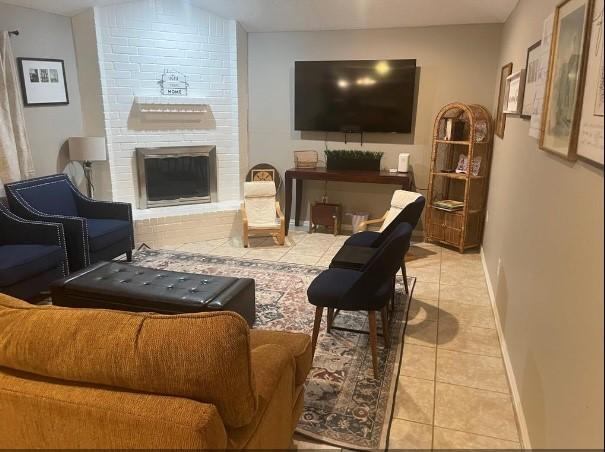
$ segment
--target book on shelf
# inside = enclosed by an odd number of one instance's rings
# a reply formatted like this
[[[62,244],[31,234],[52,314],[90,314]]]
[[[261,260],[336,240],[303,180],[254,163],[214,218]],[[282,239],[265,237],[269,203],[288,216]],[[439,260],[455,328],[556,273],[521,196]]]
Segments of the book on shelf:
[[[464,208],[464,202],[460,201],[452,200],[442,200],[433,202],[433,207],[440,210],[450,211],[451,212],[460,210]]]

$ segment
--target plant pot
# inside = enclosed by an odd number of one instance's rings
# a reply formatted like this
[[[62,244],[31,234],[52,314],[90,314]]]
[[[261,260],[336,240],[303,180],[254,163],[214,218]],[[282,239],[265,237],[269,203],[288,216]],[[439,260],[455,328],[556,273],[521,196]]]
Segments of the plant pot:
[[[326,166],[328,170],[357,170],[376,171],[380,171],[380,165],[381,159],[365,159],[353,158],[329,157],[326,158]]]

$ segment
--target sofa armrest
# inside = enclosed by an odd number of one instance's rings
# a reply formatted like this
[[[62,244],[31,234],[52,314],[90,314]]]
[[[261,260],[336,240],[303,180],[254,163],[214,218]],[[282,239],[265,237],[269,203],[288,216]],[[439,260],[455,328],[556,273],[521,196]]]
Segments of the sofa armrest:
[[[235,429],[228,429],[228,449],[286,450],[290,447],[293,433],[292,420],[294,414],[295,392],[294,360],[285,348],[274,344],[266,344],[251,350],[251,362],[258,398],[258,409],[252,421],[243,428]]]
[[[294,358],[296,365],[296,385],[303,385],[312,366],[311,340],[310,336],[306,334],[280,331],[273,331],[252,329],[250,332],[250,346],[253,351],[268,344],[278,345],[286,349],[290,355]]]

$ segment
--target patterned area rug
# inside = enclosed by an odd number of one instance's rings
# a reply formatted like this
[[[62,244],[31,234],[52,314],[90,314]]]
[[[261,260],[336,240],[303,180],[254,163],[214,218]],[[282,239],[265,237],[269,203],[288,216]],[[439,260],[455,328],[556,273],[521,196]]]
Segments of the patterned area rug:
[[[307,380],[305,394],[305,407],[297,428],[299,433],[330,444],[353,449],[383,449],[387,447],[389,430],[402,355],[403,339],[410,299],[403,292],[403,282],[400,276],[397,282],[397,298],[390,329],[391,347],[385,348],[381,337],[378,341],[379,363],[379,379],[373,377],[371,354],[367,335],[336,330],[326,334],[325,313],[312,369]],[[136,253],[133,264],[167,270],[216,275],[253,278],[256,282],[256,328],[312,333],[315,307],[308,303],[306,295],[307,287],[323,268],[302,265],[158,250],[147,250]],[[367,314],[359,312],[340,312],[334,322],[335,326],[368,331]],[[409,278],[411,293],[415,283],[415,278]]]

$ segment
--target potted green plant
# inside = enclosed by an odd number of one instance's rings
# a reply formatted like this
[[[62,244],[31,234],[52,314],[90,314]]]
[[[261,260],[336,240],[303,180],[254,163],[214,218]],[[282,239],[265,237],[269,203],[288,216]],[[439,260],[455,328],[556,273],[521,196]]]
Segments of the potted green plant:
[[[381,152],[376,152],[356,150],[325,150],[326,162],[326,166],[328,170],[367,170],[380,171],[380,164],[383,153]]]

